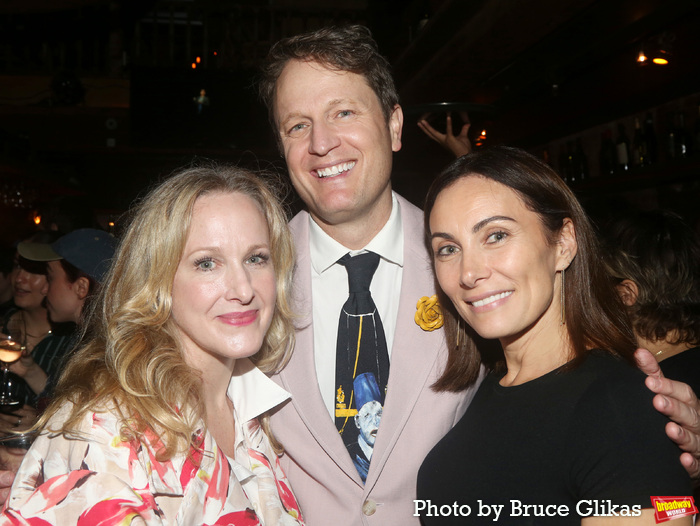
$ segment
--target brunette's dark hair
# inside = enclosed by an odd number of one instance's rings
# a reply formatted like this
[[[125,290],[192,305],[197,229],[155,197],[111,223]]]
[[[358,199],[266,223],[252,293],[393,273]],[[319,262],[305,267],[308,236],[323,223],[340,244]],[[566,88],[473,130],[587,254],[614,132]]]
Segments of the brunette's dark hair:
[[[88,295],[92,295],[96,293],[99,285],[97,281],[86,273],[65,260],[66,259],[60,259],[59,261],[66,275],[67,280],[71,283],[75,283],[79,278],[83,277],[87,279],[89,283]]]
[[[538,214],[549,239],[555,239],[567,217],[574,223],[577,245],[577,254],[566,271],[565,323],[574,351],[571,367],[578,365],[592,349],[599,348],[624,358],[634,364],[635,339],[627,314],[600,259],[600,250],[595,232],[585,212],[570,189],[551,167],[523,150],[504,146],[498,146],[468,154],[454,161],[438,176],[429,189],[424,206],[426,242],[431,251],[429,218],[437,197],[457,181],[468,176],[480,176],[502,184],[515,191],[527,208]],[[440,391],[460,391],[472,384],[478,374],[481,357],[472,332],[461,323],[451,301],[441,292],[440,300],[443,307],[449,352],[446,369],[433,387]]]
[[[352,72],[363,76],[378,98],[387,123],[399,99],[392,76],[390,64],[386,58],[380,54],[369,29],[360,25],[339,26],[333,26],[283,39],[274,44],[271,48],[261,70],[261,76],[258,86],[260,98],[266,106],[273,131],[278,128],[274,113],[274,99],[277,81],[284,68],[290,60],[313,61],[333,70]]]
[[[649,341],[664,340],[674,331],[678,334],[672,343],[684,343],[697,344],[700,340],[700,240],[691,227],[677,214],[666,210],[655,210],[628,214],[616,218],[607,224],[603,231],[606,265],[615,282],[621,282],[626,279],[633,281],[638,287],[638,295],[635,304],[627,307],[635,330],[641,336]]]

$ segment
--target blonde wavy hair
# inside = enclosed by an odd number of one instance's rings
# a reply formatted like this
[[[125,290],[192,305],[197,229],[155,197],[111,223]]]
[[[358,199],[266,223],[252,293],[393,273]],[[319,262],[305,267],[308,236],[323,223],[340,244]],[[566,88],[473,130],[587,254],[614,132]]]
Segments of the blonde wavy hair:
[[[207,166],[186,169],[172,176],[151,191],[132,211],[132,219],[121,241],[103,288],[89,315],[82,344],[69,360],[56,386],[56,397],[35,427],[44,428],[51,416],[67,403],[72,403],[72,410],[61,428],[48,430],[71,435],[87,412],[113,406],[122,420],[122,436],[123,440],[140,439],[146,430],[156,432],[163,445],[158,457],[165,460],[193,445],[193,435],[206,416],[200,394],[201,376],[185,363],[172,316],[172,288],[174,277],[188,236],[194,203],[203,195],[215,193],[238,193],[248,196],[259,205],[267,221],[277,288],[276,309],[261,349],[251,358],[263,372],[272,373],[282,368],[289,358],[294,342],[293,318],[289,300],[294,262],[293,243],[287,225],[287,217],[274,187],[252,172],[237,167]],[[281,447],[271,434],[267,417],[263,416],[261,422],[274,447],[281,452]]]

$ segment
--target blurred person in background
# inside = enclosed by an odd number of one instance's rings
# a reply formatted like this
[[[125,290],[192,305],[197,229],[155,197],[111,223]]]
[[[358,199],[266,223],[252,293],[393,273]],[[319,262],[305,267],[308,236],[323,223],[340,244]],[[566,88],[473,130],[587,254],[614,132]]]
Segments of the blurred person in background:
[[[635,335],[639,346],[649,349],[654,355],[666,377],[688,383],[696,393],[700,393],[700,277],[700,241],[694,230],[675,213],[665,210],[628,213],[612,220],[603,231],[606,267],[616,282],[616,288],[631,318]]]
[[[116,241],[113,236],[104,231],[90,228],[82,228],[65,235],[52,244],[23,244],[19,247],[21,255],[27,259],[37,262],[45,262],[47,267],[46,305],[50,320],[57,323],[70,322],[80,324],[81,315],[87,303],[97,292],[106,274],[114,254]]]
[[[0,322],[0,332],[8,335],[10,325],[19,327],[18,337],[22,346],[26,348],[25,363],[31,361],[39,366],[30,368],[30,373],[19,377],[18,361],[11,366],[13,387],[13,395],[20,400],[20,405],[7,407],[0,411],[0,428],[13,431],[27,429],[36,421],[38,397],[45,387],[47,375],[55,374],[63,356],[70,347],[75,326],[71,323],[63,324],[52,324],[49,320],[45,302],[47,291],[47,266],[45,262],[32,261],[22,256],[22,247],[28,244],[54,242],[59,235],[54,232],[38,232],[30,238],[18,244],[18,250],[15,256],[15,267],[12,274],[12,288],[14,307],[8,310]]]
[[[14,306],[12,290],[13,286],[13,281],[14,259],[15,249],[4,245],[0,247],[0,317],[2,317]]]
[[[20,257],[34,264],[46,266],[46,278],[43,293],[50,321],[57,323],[74,323],[80,328],[83,315],[98,292],[104,279],[115,250],[116,241],[109,233],[94,229],[79,229],[60,238],[52,244],[28,242],[20,243],[18,249]],[[35,421],[35,408],[40,414],[53,396],[53,382],[59,373],[65,357],[77,342],[81,331],[77,330],[66,344],[64,355],[50,377],[29,354],[12,364],[11,371],[22,378],[31,379],[32,390],[39,389],[36,407],[27,406],[21,411],[0,415],[3,420],[15,430],[21,426],[24,431]],[[15,474],[26,453],[26,446],[15,447],[11,442],[4,442],[0,448],[0,500],[4,501]]]

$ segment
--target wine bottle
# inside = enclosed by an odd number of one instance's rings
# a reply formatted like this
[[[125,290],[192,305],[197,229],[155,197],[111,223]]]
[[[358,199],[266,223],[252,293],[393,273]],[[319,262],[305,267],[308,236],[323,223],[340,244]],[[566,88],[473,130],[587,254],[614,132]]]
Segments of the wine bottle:
[[[601,176],[612,176],[615,172],[616,157],[615,146],[612,140],[612,131],[608,128],[603,131],[601,135],[601,142],[599,159],[600,171]]]
[[[675,160],[678,150],[676,144],[677,140],[676,133],[676,126],[674,120],[674,112],[667,113],[667,122],[666,145],[666,154],[669,160]]]
[[[625,130],[624,123],[618,123],[618,136],[616,146],[616,150],[617,168],[621,173],[629,170],[630,166],[629,143]]]
[[[649,153],[649,149],[646,137],[644,131],[641,126],[639,118],[635,116],[635,132],[633,140],[632,155],[632,162],[634,167],[642,167],[650,165]]]
[[[684,158],[690,155],[692,146],[691,144],[690,135],[686,128],[685,121],[685,113],[681,111],[677,113],[676,143],[675,141],[676,151],[676,158]]]
[[[650,164],[655,164],[658,160],[658,144],[656,132],[653,117],[651,112],[647,112],[644,123],[644,135],[646,140],[648,151],[648,155]]]
[[[588,160],[582,145],[582,140],[579,136],[576,140],[576,148],[574,152],[573,182],[581,182],[587,179],[589,175]]]

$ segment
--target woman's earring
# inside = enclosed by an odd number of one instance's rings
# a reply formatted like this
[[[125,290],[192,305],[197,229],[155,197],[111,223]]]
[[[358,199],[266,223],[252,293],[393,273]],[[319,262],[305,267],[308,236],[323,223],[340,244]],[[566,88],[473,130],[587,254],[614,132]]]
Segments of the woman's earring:
[[[458,318],[457,336],[456,341],[456,349],[459,349],[460,344],[461,324],[461,318]]]
[[[564,267],[561,271],[561,280],[560,303],[560,317],[561,315],[560,325],[565,325],[566,321],[565,316],[565,270]]]

